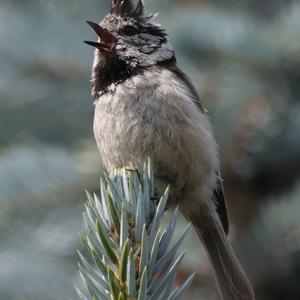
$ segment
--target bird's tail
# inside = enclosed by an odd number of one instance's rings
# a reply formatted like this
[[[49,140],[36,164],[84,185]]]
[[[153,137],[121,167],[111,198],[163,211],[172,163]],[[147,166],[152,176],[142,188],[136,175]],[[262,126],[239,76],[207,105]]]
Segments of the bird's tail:
[[[212,265],[214,274],[218,285],[219,290],[224,300],[255,300],[254,291],[241,266],[230,244],[222,227],[221,223],[218,219],[212,221],[208,229],[204,232],[201,228],[199,223],[196,218],[191,218],[192,223],[204,245]]]

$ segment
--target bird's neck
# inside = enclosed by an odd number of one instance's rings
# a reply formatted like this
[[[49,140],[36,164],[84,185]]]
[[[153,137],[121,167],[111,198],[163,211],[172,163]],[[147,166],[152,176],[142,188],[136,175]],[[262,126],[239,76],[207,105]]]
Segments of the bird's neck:
[[[151,66],[140,66],[133,68],[128,65],[123,61],[115,57],[104,59],[98,58],[95,56],[94,62],[91,79],[92,85],[92,94],[95,99],[104,94],[110,92],[110,88],[112,85],[116,86],[119,84],[132,77],[141,74]],[[175,57],[171,57],[173,58],[156,63],[160,66],[176,65],[176,61]]]
[[[129,78],[132,74],[132,70],[126,65],[126,63],[114,57],[105,59],[101,58],[97,58],[97,56],[95,56],[94,62],[91,79],[92,85],[92,96],[97,97],[102,94],[108,91],[108,87],[113,84],[117,84],[124,81]]]

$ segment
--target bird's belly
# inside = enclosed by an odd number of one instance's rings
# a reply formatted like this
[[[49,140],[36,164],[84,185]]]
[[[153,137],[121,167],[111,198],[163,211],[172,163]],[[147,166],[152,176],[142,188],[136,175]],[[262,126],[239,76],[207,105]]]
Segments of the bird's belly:
[[[147,114],[139,111],[140,110],[131,104],[129,109],[124,104],[114,108],[104,103],[99,103],[96,107],[94,119],[94,133],[104,166],[109,169],[109,168],[125,166],[129,165],[137,159],[144,158],[148,156],[152,156],[162,142],[162,136],[158,131],[159,124],[156,124],[155,120],[151,120],[147,119]]]
[[[158,176],[175,184],[179,189],[186,185],[194,186],[211,181],[211,186],[215,178],[215,172],[218,167],[216,148],[214,140],[209,132],[199,124],[199,120],[194,122],[186,122],[178,117],[175,113],[182,114],[182,112],[172,111],[172,109],[163,107],[163,104],[155,105],[152,101],[134,100],[127,102],[98,101],[95,109],[94,128],[94,132],[103,163],[106,168],[127,166],[137,159],[145,159],[148,155],[154,160]]]

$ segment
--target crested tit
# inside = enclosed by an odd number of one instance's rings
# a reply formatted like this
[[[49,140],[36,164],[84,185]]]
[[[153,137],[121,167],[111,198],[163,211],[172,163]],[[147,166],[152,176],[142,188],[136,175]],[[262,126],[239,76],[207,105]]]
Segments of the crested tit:
[[[219,167],[218,148],[213,136],[208,116],[191,81],[177,66],[175,55],[164,28],[154,22],[153,15],[146,15],[143,0],[113,0],[111,11],[99,24],[88,22],[98,36],[97,42],[86,41],[86,43],[96,48],[92,71],[92,94],[95,100],[94,134],[104,165],[107,169],[131,165],[133,158],[145,159],[149,156],[154,162],[156,177],[159,185],[171,184],[171,201],[178,205],[185,218],[192,223],[208,254],[220,292],[224,300],[254,299],[254,292],[227,238],[228,222],[221,177]]]

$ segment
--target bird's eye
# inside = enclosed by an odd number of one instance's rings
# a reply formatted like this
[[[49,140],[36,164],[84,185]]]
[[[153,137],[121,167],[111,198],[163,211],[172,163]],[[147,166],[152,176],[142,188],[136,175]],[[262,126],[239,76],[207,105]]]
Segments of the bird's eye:
[[[132,36],[138,33],[138,30],[133,26],[126,26],[123,30],[124,34],[129,35],[127,36]]]

